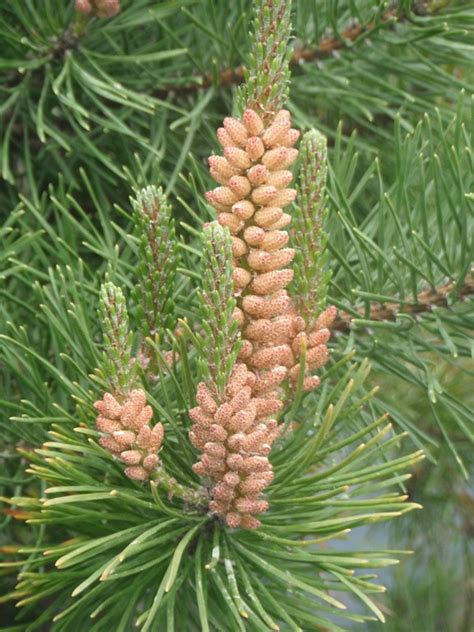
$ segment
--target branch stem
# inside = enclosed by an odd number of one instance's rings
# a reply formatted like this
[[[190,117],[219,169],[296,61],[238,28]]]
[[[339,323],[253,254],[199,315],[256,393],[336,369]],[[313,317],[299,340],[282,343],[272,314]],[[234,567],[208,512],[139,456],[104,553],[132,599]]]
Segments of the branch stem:
[[[209,501],[208,492],[203,488],[192,488],[181,484],[165,470],[164,466],[160,463],[153,475],[152,478],[156,485],[165,490],[170,498],[175,497],[179,498],[184,502],[198,508],[206,507]]]
[[[442,308],[449,307],[450,303],[449,297],[452,295],[459,299],[465,299],[474,296],[474,280],[472,276],[468,276],[463,283],[456,288],[454,281],[450,281],[442,285],[432,289],[422,291],[418,294],[416,302],[403,304],[397,303],[373,303],[368,316],[364,308],[358,308],[358,315],[349,314],[348,312],[340,311],[331,329],[335,331],[340,331],[346,333],[350,331],[353,326],[353,320],[359,318],[376,321],[396,321],[398,314],[406,314],[413,315],[425,313],[432,311],[435,307]]]

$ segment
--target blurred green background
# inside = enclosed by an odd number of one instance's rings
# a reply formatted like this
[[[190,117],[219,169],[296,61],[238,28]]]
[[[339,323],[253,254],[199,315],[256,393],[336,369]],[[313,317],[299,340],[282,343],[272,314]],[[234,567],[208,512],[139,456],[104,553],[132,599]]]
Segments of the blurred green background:
[[[389,411],[396,425],[427,451],[428,457],[414,472],[406,493],[425,508],[406,516],[393,528],[382,525],[350,535],[360,544],[384,543],[391,548],[415,550],[385,575],[389,591],[379,605],[387,615],[386,632],[469,632],[474,629],[472,568],[474,517],[472,429],[473,380],[472,229],[474,3],[460,1],[294,0],[294,59],[290,107],[298,128],[316,127],[328,135],[330,150],[330,243],[332,275],[331,300],[358,321],[336,334],[335,347],[369,357],[374,365],[373,382],[381,387],[374,407]],[[129,195],[133,187],[161,181],[171,196],[183,244],[189,245],[187,267],[195,266],[192,244],[201,223],[212,217],[201,195],[211,185],[205,157],[216,148],[215,129],[232,109],[242,61],[250,48],[248,34],[250,1],[186,0],[123,0],[121,14],[109,20],[76,21],[73,3],[62,0],[32,0],[0,4],[0,237],[0,330],[55,364],[66,375],[72,374],[60,352],[84,353],[69,339],[58,340],[49,327],[50,318],[70,319],[62,299],[81,285],[81,301],[88,319],[94,320],[99,283],[107,270],[126,287],[131,255],[119,245],[128,231]],[[27,391],[30,416],[62,400],[44,382],[49,380],[16,348],[5,345],[0,353],[1,495],[27,494],[36,486],[16,448],[32,449],[43,441],[46,428],[22,420],[20,400]],[[10,546],[31,542],[32,532],[4,505],[1,521],[0,554],[7,560]],[[380,322],[375,308],[392,301],[404,314]],[[438,293],[441,303],[433,309],[419,299],[422,292]],[[1,610],[2,625],[13,623],[13,606]],[[11,570],[0,569],[6,588],[14,585]],[[21,379],[11,368],[21,366]],[[446,296],[437,290],[450,285]]]

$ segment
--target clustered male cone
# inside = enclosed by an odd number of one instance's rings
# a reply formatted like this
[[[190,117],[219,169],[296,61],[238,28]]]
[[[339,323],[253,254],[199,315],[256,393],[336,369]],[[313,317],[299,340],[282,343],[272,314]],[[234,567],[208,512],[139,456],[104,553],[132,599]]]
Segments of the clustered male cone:
[[[126,464],[125,473],[131,479],[141,481],[149,480],[152,472],[156,470],[159,463],[158,453],[164,437],[164,429],[161,423],[150,425],[153,415],[153,410],[146,402],[146,393],[140,389],[134,389],[127,396],[121,405],[111,393],[105,393],[102,400],[96,401],[94,405],[99,414],[96,420],[97,429],[103,433],[99,440],[100,445],[119,460]]]
[[[219,400],[203,382],[198,386],[196,398],[199,405],[189,411],[194,423],[189,435],[193,445],[202,452],[199,462],[192,467],[197,474],[214,482],[211,492],[212,498],[208,508],[224,518],[230,527],[255,528],[261,525],[255,515],[268,510],[268,502],[259,499],[260,493],[273,480],[273,472],[268,456],[272,445],[280,431],[276,419],[268,419],[268,408],[265,400],[251,394],[257,377],[242,363],[237,363],[226,387],[224,396]]]
[[[260,494],[273,478],[272,468],[267,456],[280,431],[274,418],[297,386],[302,364],[304,372],[302,383],[304,390],[310,391],[319,385],[319,378],[309,373],[325,365],[329,356],[326,344],[330,335],[329,328],[335,316],[335,308],[331,307],[322,312],[310,331],[304,318],[298,313],[287,288],[295,273],[288,266],[294,260],[295,250],[288,246],[289,235],[286,229],[291,221],[291,215],[283,210],[296,199],[296,189],[288,188],[293,176],[288,169],[298,156],[298,150],[294,146],[300,136],[299,131],[291,127],[290,112],[281,109],[267,125],[253,109],[246,109],[241,120],[228,117],[216,134],[225,155],[209,157],[210,173],[220,186],[206,193],[207,200],[217,210],[219,223],[230,230],[232,237],[234,292],[237,304],[233,317],[238,323],[243,338],[236,372],[247,377],[240,387],[245,387],[247,409],[257,400],[259,411],[247,426],[255,440],[249,441],[233,439],[220,412],[225,405],[230,406],[235,417],[242,411],[231,403],[235,373],[230,380],[224,401],[216,402],[203,384],[199,385],[197,398],[199,406],[190,412],[195,423],[190,434],[193,445],[204,452],[194,468],[196,472],[214,482],[210,507],[232,527],[255,528],[261,524],[253,515],[266,511],[269,503],[259,499]],[[234,467],[236,455],[245,443],[244,470]],[[252,487],[250,498],[246,492],[249,478],[258,482]],[[206,407],[203,392],[212,403]],[[234,430],[245,435],[247,427]],[[258,422],[259,429],[256,434],[252,425]]]

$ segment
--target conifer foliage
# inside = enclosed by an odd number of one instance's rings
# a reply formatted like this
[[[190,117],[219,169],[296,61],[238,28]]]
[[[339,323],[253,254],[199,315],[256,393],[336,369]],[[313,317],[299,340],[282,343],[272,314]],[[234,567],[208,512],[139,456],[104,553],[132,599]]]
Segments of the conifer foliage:
[[[231,3],[226,14],[211,3],[100,0],[46,1],[40,10],[33,2],[4,9],[0,35],[6,40],[1,170],[6,187],[0,198],[11,210],[0,231],[3,237],[0,341],[4,446],[4,594],[8,630],[123,631],[343,630],[385,622],[388,609],[377,574],[405,553],[346,541],[352,530],[395,520],[402,526],[419,507],[410,479],[441,446],[461,477],[469,471],[470,415],[462,396],[440,385],[434,367],[440,358],[455,365],[471,354],[469,301],[473,292],[471,265],[472,114],[463,91],[472,73],[467,62],[474,12],[460,5],[445,8],[428,2],[307,3],[276,0]],[[421,392],[428,409],[425,420],[395,392],[408,386]],[[383,144],[391,145],[384,162],[377,157]],[[222,34],[231,28],[231,48]],[[423,74],[436,63],[441,72]]]

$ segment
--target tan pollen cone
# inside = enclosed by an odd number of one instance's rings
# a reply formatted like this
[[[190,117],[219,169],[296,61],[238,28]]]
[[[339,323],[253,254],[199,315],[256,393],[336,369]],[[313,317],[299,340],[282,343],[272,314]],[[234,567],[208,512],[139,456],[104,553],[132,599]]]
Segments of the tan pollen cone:
[[[329,338],[329,328],[335,316],[335,308],[331,307],[321,314],[314,328],[308,332],[304,319],[297,313],[286,288],[293,278],[291,266],[295,253],[294,249],[287,246],[289,239],[287,228],[292,218],[284,209],[295,200],[296,190],[289,187],[293,175],[288,169],[298,156],[298,150],[294,146],[299,137],[299,131],[291,127],[290,112],[281,109],[267,127],[255,111],[247,109],[241,119],[227,117],[217,134],[225,155],[209,157],[210,173],[220,186],[207,193],[206,198],[217,209],[219,223],[228,228],[233,237],[234,288],[238,306],[234,314],[242,332],[243,342],[240,359],[257,377],[252,393],[272,402],[272,414],[282,407],[282,383],[287,382],[293,390],[298,381],[303,352],[305,357],[303,388],[308,391],[318,386],[319,378],[309,373],[325,365],[329,356],[326,344]]]
[[[275,419],[268,419],[267,401],[251,394],[256,382],[256,377],[242,362],[235,367],[226,387],[224,396],[218,402],[202,382],[198,387],[196,397],[198,406],[188,412],[194,423],[190,432],[191,443],[201,452],[200,461],[193,466],[194,472],[212,482],[210,509],[226,521],[229,527],[251,529],[259,527],[261,523],[255,516],[268,510],[268,502],[259,498],[260,494],[273,480],[273,470],[268,457],[272,444],[281,432]]]
[[[143,390],[137,389],[131,391],[122,405],[109,393],[105,393],[103,399],[95,402],[94,406],[99,413],[96,420],[96,427],[103,434],[99,440],[100,445],[119,460],[126,464],[125,473],[131,479],[142,481],[148,480],[151,474],[156,468],[159,462],[158,452],[163,441],[164,431],[162,424],[158,423],[152,427],[150,424],[153,414],[152,408],[146,404],[146,395]]]

